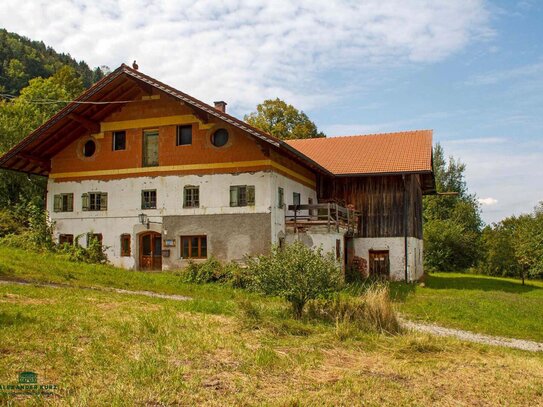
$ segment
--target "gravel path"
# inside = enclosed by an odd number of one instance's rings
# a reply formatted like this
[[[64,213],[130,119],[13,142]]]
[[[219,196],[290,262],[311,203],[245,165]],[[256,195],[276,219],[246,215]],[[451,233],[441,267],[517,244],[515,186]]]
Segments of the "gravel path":
[[[139,295],[156,298],[161,298],[173,300],[178,301],[184,301],[192,299],[186,296],[162,294],[149,291],[128,290],[122,289],[113,288],[97,287],[91,287],[77,286],[54,283],[34,283],[23,281],[0,280],[0,284],[12,284],[32,286],[36,286],[54,288],[75,288],[82,289],[117,293],[122,294]]]
[[[405,320],[402,319],[401,323],[405,328],[438,336],[455,337],[461,340],[497,346],[507,347],[512,348],[536,352],[543,351],[543,343],[532,341],[479,334],[471,332],[457,329],[447,328],[431,324],[427,324]]]

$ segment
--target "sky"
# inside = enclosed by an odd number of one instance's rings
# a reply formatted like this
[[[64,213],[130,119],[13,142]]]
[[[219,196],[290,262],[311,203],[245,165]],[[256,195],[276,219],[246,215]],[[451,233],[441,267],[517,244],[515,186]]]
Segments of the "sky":
[[[318,0],[287,1],[279,0],[221,1],[199,0],[76,0],[1,0],[0,5],[0,27],[45,43],[93,66],[105,65],[113,68],[136,59],[141,71],[206,102],[226,100],[229,113],[241,118],[265,99],[279,97],[305,112],[329,136],[335,136],[424,129],[434,129],[434,142],[441,143],[446,153],[465,163],[468,189],[479,198],[484,220],[489,223],[530,211],[543,197],[543,0],[370,0],[348,1]]]

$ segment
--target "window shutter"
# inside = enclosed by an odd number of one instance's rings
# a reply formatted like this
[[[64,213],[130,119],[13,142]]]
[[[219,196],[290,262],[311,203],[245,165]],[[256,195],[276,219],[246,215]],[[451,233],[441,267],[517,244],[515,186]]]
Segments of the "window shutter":
[[[61,211],[62,199],[61,195],[54,195],[54,212],[59,212]]]
[[[108,204],[107,200],[108,198],[108,194],[106,193],[101,193],[100,196],[100,210],[102,211],[106,211],[107,209]]]
[[[73,197],[74,197],[73,193],[69,194],[68,193],[67,200],[67,211],[69,212],[73,212]]]
[[[89,209],[89,195],[88,193],[84,193],[81,198],[82,200],[82,210],[84,211],[88,211]]]
[[[237,207],[238,205],[238,187],[234,186],[231,186],[230,189],[230,206],[233,207]]]
[[[248,186],[246,187],[247,201],[247,205],[255,205],[255,186]]]

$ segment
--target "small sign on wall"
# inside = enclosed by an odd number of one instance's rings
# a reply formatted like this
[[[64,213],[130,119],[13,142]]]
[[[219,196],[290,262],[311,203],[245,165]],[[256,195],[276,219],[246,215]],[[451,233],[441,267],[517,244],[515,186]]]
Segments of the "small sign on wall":
[[[164,239],[164,247],[175,247],[176,245],[176,240],[174,239]]]
[[[162,257],[170,257],[170,251],[169,249],[167,250],[162,250]]]

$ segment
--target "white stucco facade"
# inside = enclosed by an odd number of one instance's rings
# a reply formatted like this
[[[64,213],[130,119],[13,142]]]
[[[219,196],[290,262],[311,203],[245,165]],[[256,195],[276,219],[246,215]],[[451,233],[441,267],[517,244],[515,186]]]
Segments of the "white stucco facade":
[[[300,193],[302,202],[307,203],[309,198],[316,200],[315,190],[273,171],[260,171],[252,173],[162,176],[156,177],[140,177],[106,180],[93,180],[56,182],[51,178],[48,183],[47,205],[51,220],[55,222],[55,238],[61,234],[71,234],[76,238],[80,235],[79,244],[86,245],[86,233],[101,233],[103,238],[102,244],[107,247],[106,253],[110,262],[118,267],[131,268],[137,267],[138,248],[136,243],[138,234],[147,230],[159,232],[168,239],[168,231],[162,228],[162,218],[166,216],[238,214],[258,214],[267,213],[271,215],[271,236],[267,236],[274,244],[285,228],[284,218],[286,208],[278,208],[278,188],[283,187],[285,205],[293,204],[293,192]],[[255,205],[239,207],[230,207],[230,186],[255,185]],[[108,194],[107,211],[82,211],[82,194],[100,191]],[[73,193],[73,212],[53,212],[55,194]],[[199,186],[199,208],[183,208],[183,191],[185,186]],[[156,209],[141,209],[141,195],[143,190],[156,190]],[[130,257],[121,257],[120,238],[121,234],[130,234],[132,248]],[[138,214],[145,213],[150,221],[149,228],[139,223]]]
[[[405,241],[404,237],[390,237],[386,238],[354,238],[354,248],[355,256],[361,257],[365,259],[369,262],[369,251],[389,251],[390,277],[391,280],[405,280]],[[415,281],[422,277],[423,273],[422,253],[423,245],[422,240],[412,237],[407,237],[407,249],[408,277],[409,281]]]

